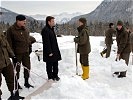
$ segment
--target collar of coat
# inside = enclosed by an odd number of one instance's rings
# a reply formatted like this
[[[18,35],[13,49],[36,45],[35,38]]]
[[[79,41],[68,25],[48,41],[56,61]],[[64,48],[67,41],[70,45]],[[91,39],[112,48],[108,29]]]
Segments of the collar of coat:
[[[27,28],[23,27],[18,27],[17,23],[15,22],[13,26],[16,28],[14,29],[21,30],[25,30]]]
[[[48,24],[46,24],[46,28],[47,27],[53,31],[54,31],[54,25],[51,29],[51,26]]]
[[[87,26],[83,25],[82,25],[77,28],[78,32],[80,32],[84,29],[88,29]]]

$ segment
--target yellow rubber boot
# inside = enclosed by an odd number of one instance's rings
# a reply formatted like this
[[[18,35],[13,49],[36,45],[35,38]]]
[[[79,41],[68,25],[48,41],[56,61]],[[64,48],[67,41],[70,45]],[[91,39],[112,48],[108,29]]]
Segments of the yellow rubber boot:
[[[85,80],[89,78],[89,66],[83,66],[83,73],[84,73],[82,77],[83,80]]]

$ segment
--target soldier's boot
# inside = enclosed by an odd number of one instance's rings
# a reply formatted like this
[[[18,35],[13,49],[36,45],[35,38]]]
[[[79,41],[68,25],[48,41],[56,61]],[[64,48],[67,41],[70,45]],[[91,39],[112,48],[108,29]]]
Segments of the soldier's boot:
[[[11,92],[11,96],[7,99],[10,100],[20,100],[21,98],[21,100],[25,99],[25,97],[19,96],[19,92],[17,90],[15,93]]]
[[[100,53],[103,58],[103,55],[107,52],[107,48],[106,48],[101,52]]]
[[[104,53],[103,55],[103,52],[100,52],[100,53],[103,58]]]
[[[89,78],[89,66],[83,66],[83,74],[82,79],[85,80]]]
[[[112,74],[119,75],[119,72],[115,72]]]
[[[114,77],[118,77],[120,72],[115,72],[111,75]]]
[[[35,87],[30,84],[29,83],[29,78],[25,78],[25,82],[24,85],[26,88],[30,88],[30,87],[34,88]]]
[[[119,73],[121,74],[117,77],[120,78],[126,77],[126,72],[128,71],[124,71]]]

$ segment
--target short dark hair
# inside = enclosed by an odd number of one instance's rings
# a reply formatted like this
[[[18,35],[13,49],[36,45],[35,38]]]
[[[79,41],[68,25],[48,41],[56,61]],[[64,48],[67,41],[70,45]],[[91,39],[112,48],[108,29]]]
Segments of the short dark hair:
[[[110,28],[115,24],[111,23],[109,24],[109,28]]]
[[[51,19],[55,19],[55,18],[51,16],[47,16],[46,18],[46,22],[49,21],[51,21]]]
[[[51,21],[51,19],[55,19],[55,18],[51,16],[47,16],[46,19],[46,25],[48,25],[48,21]]]
[[[16,22],[17,20],[22,21],[26,19],[26,17],[25,16],[20,14],[21,15],[17,15],[16,18]]]
[[[81,18],[78,20],[84,24],[82,25],[86,25],[87,23],[87,22],[86,18]]]

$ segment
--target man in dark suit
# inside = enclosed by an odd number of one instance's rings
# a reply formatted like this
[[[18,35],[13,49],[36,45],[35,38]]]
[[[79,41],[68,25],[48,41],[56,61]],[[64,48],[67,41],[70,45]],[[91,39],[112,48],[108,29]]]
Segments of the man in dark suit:
[[[55,23],[54,21],[54,17],[50,16],[49,15],[46,19],[46,25],[42,30],[41,35],[42,33],[43,48],[43,61],[46,62],[46,69],[48,77],[48,80],[52,80],[50,79],[58,81],[61,79],[58,77],[58,61],[61,60],[61,56],[57,41],[56,36],[54,30]]]

